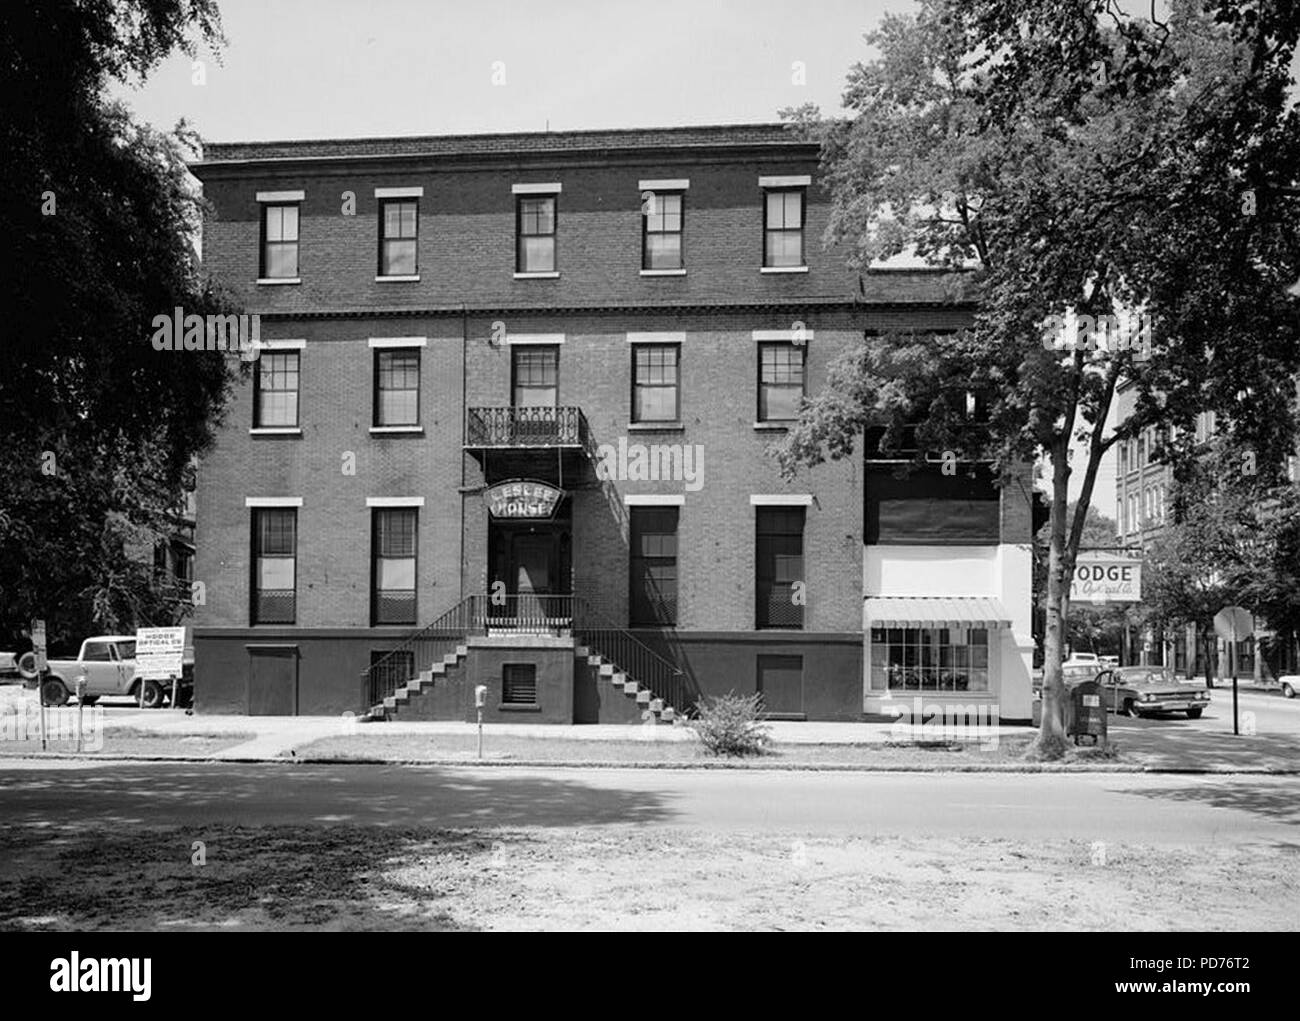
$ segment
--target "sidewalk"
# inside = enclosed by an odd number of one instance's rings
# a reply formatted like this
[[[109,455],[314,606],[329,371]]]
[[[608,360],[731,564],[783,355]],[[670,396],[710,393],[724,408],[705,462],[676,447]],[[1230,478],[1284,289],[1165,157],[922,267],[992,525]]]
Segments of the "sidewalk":
[[[459,722],[402,722],[361,723],[355,716],[273,717],[233,715],[187,715],[178,710],[141,710],[119,703],[106,707],[102,714],[106,751],[89,757],[110,758],[114,731],[134,737],[182,738],[203,736],[233,738],[231,745],[199,755],[161,751],[158,757],[226,761],[282,761],[297,759],[299,751],[322,739],[343,738],[366,759],[373,740],[375,759],[395,758],[384,746],[402,745],[419,748],[418,760],[433,759],[440,748],[466,748],[478,731],[474,724]],[[1119,763],[1101,761],[1071,768],[1205,772],[1300,773],[1300,734],[1275,733],[1241,736],[1199,729],[1177,721],[1137,721],[1110,716],[1110,737],[1123,756]],[[688,726],[484,724],[486,740],[509,738],[514,749],[533,741],[553,749],[545,756],[553,765],[570,757],[555,745],[591,745],[592,756],[571,748],[575,760],[610,758],[605,749],[622,745],[620,759],[632,765],[673,760],[678,766],[697,736]],[[865,749],[852,768],[869,769],[888,765],[890,749],[910,745],[890,722],[769,722],[771,739],[791,765],[803,758],[849,760],[852,755],[829,752],[818,754],[816,749]],[[1024,743],[1035,733],[1032,727],[1002,725],[996,735],[1005,747],[999,762],[989,756],[969,757],[978,767],[1005,770],[1041,768],[1006,756],[1007,745]],[[0,712],[23,702],[31,693],[15,695],[12,689],[0,689]],[[940,752],[916,769],[955,768],[956,761]],[[658,745],[660,750],[636,756],[631,747]],[[510,757],[523,762],[531,753],[517,751]],[[450,761],[465,754],[453,751],[441,756]],[[329,757],[313,753],[313,761],[327,761]],[[725,764],[725,760],[711,760],[704,765]],[[670,755],[665,745],[681,748]],[[433,748],[418,744],[426,737]]]

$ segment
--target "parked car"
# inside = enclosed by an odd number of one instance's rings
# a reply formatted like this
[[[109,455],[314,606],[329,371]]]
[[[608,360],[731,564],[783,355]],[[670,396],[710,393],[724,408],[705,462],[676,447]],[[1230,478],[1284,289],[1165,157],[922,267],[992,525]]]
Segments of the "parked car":
[[[1120,665],[1118,656],[1110,655],[1104,655],[1099,657],[1099,662],[1103,667],[1112,668],[1116,668]]]
[[[1077,683],[1094,680],[1102,669],[1099,664],[1084,662],[1071,663],[1067,660],[1062,666],[1063,681],[1067,691]],[[1032,686],[1034,697],[1040,697],[1043,683],[1041,672],[1032,678]]]
[[[1288,698],[1295,698],[1300,690],[1300,675],[1282,675],[1279,679],[1282,694]]]
[[[1102,671],[1096,679],[1102,686],[1103,703],[1113,711],[1137,718],[1151,714],[1177,712],[1186,714],[1189,719],[1198,719],[1211,699],[1210,693],[1199,681],[1179,680],[1171,668],[1156,666],[1130,666]]]
[[[1063,666],[1092,666],[1096,668],[1100,668],[1100,662],[1099,658],[1095,653],[1087,652],[1072,652],[1070,656],[1063,662]]]
[[[160,708],[171,698],[171,690],[167,683],[151,679],[141,681],[136,675],[135,652],[137,639],[132,635],[107,635],[88,638],[83,642],[77,659],[52,659],[48,661],[48,669],[39,681],[44,703],[57,706],[65,704],[76,690],[76,679],[85,676],[85,688],[80,704],[93,705],[103,696],[127,696],[140,700],[145,708]],[[193,684],[193,655],[187,648],[183,661],[183,669],[177,692],[177,705],[184,707],[192,704]]]

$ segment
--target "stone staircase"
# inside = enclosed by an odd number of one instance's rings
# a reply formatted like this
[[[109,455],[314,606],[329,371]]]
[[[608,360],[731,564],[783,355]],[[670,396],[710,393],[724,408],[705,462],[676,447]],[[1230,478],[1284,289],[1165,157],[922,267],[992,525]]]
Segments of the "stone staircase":
[[[433,663],[429,669],[421,671],[418,676],[396,690],[393,695],[386,697],[382,703],[372,706],[364,718],[373,721],[389,720],[395,718],[402,707],[410,703],[411,698],[423,694],[440,680],[445,680],[449,672],[458,668],[465,660],[468,654],[468,646],[464,644],[456,646],[455,652],[444,655],[441,660]]]
[[[671,725],[680,719],[674,707],[665,704],[664,699],[655,697],[649,689],[642,686],[614,664],[586,646],[578,645],[575,649],[575,656],[597,670],[597,675],[601,681],[607,680],[627,698],[634,700],[642,708],[641,716],[643,723],[654,725]]]

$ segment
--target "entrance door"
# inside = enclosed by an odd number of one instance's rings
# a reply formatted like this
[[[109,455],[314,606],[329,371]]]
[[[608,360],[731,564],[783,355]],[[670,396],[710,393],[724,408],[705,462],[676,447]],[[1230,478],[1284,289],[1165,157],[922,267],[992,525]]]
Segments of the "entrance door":
[[[298,704],[298,651],[296,646],[266,646],[249,648],[248,715],[296,715]]]

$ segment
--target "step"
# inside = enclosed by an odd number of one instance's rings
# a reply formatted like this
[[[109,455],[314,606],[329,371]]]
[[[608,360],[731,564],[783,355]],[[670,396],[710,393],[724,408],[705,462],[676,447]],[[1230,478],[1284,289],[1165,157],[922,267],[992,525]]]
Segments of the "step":
[[[603,662],[603,658],[597,654],[592,654],[587,657],[588,666],[600,666]]]
[[[612,676],[615,671],[613,664],[607,663],[602,663],[599,668],[600,676]]]
[[[665,708],[663,700],[660,698],[652,698],[649,703],[649,709],[656,714],[661,714]]]
[[[660,720],[667,722],[674,722],[676,718],[675,710],[670,706],[664,708],[660,714]]]
[[[590,651],[586,646],[579,645],[575,647],[575,656],[579,658],[589,657]]]
[[[652,697],[651,692],[645,689],[639,689],[636,694],[636,699],[639,704],[648,706]]]
[[[447,664],[443,662],[433,663],[430,670],[431,674],[444,675],[447,669]]]
[[[627,674],[618,670],[610,677],[613,684],[620,687],[629,681]]]
[[[637,682],[629,680],[623,686],[624,693],[630,695],[636,695],[639,689]]]
[[[397,691],[394,696],[398,704],[403,704],[409,701],[411,693],[408,688],[402,688]]]
[[[459,653],[452,653],[450,654],[446,654],[443,658],[443,663],[449,666],[453,666],[457,664],[459,659]]]
[[[416,682],[417,688],[433,683],[433,670],[426,670],[421,672]]]
[[[395,695],[384,698],[383,705],[385,709],[395,709],[397,705],[397,701]]]
[[[460,658],[464,658],[468,656],[468,645],[458,645],[456,648],[456,656]]]

